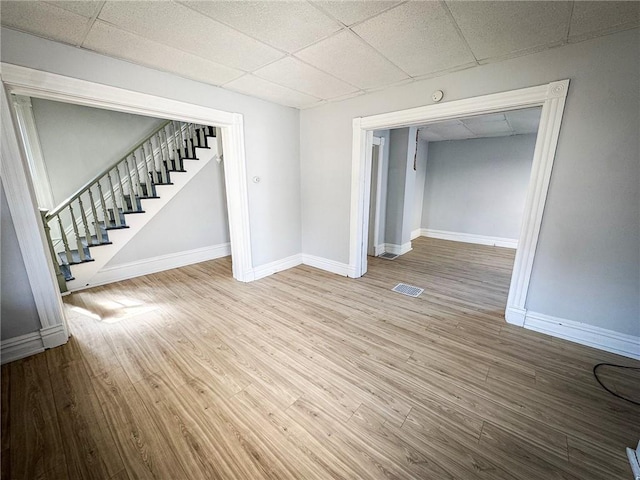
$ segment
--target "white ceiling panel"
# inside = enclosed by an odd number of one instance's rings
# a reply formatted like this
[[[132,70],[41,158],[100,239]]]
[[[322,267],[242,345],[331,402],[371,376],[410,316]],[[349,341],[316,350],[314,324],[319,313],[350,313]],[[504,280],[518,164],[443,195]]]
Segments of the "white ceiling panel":
[[[98,13],[99,8],[103,5],[104,1],[85,0],[79,1],[48,1],[47,3],[82,16],[89,18]]]
[[[278,84],[286,86],[322,99],[330,99],[347,95],[357,92],[358,89],[319,70],[304,63],[296,58],[290,57],[286,57],[258,70],[252,73],[258,76]]]
[[[515,134],[525,134],[536,133],[538,130],[541,112],[541,107],[533,108],[510,111],[506,113],[506,118]]]
[[[443,6],[438,2],[422,1],[405,3],[354,27],[354,31],[391,61],[412,76],[419,76],[475,62]]]
[[[570,38],[589,36],[595,33],[613,31],[617,29],[628,28],[639,25],[640,19],[640,2],[636,1],[590,1],[588,2],[580,1],[574,3],[569,34]]]
[[[282,53],[224,25],[200,14],[184,6],[171,2],[135,2],[115,1],[106,3],[102,9],[98,18],[120,28],[158,42],[231,67],[246,70],[252,70],[282,57]]]
[[[484,59],[503,56],[542,45],[558,43],[566,39],[571,3],[562,1],[497,1],[465,2],[450,1],[446,3],[477,59]]]
[[[513,133],[509,124],[504,119],[500,121],[474,122],[471,126],[467,120],[463,120],[463,122],[468,129],[474,134],[479,137],[482,136],[503,136],[510,135]]]
[[[273,46],[289,52],[293,52],[327,36],[339,30],[342,26],[309,3],[298,1],[186,1],[182,3],[208,16],[233,27],[249,35]]]
[[[314,97],[273,83],[255,76],[248,74],[225,85],[226,88],[240,92],[249,95],[265,99],[275,103],[297,108],[303,108],[319,102],[321,100]]]
[[[423,129],[444,139],[449,140],[466,139],[474,136],[474,133],[464,126],[461,121],[451,121],[427,125]]]
[[[371,17],[399,3],[398,1],[337,1],[317,1],[313,2],[336,19],[348,26]]]
[[[90,21],[85,17],[43,2],[27,1],[2,1],[0,20],[2,25],[10,27],[47,38],[67,43],[74,44],[80,43]]]
[[[372,48],[355,35],[349,31],[344,31],[317,43],[299,52],[295,55],[310,64],[351,84],[364,89],[380,87],[401,81],[409,78],[406,74],[386,60]]]
[[[82,46],[107,55],[124,59],[135,63],[170,72],[206,83],[216,85],[226,83],[243,75],[242,71],[230,68],[173,48],[158,43],[118,29],[98,20],[94,24]]]

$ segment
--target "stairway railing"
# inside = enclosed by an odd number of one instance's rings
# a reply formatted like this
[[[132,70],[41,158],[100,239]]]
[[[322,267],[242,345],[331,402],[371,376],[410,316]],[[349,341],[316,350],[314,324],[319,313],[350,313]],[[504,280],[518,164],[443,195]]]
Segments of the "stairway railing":
[[[69,279],[70,275],[64,275],[60,269],[70,265],[90,261],[89,247],[110,244],[106,230],[122,228],[128,228],[124,219],[124,213],[143,213],[140,198],[157,198],[155,185],[170,184],[170,172],[184,171],[183,159],[195,158],[195,148],[207,146],[207,137],[216,136],[214,127],[174,121],[166,121],[121,158],[87,182],[72,195],[49,212],[43,211],[42,215],[46,234],[50,249],[54,257],[55,268],[59,283],[61,276]],[[60,239],[57,243],[52,240],[52,232]],[[56,259],[56,244],[62,248]]]

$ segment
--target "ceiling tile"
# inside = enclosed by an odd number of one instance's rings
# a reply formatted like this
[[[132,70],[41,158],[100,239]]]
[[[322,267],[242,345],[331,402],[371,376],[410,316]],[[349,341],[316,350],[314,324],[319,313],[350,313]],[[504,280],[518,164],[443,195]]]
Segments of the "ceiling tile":
[[[339,30],[342,26],[309,3],[297,1],[184,1],[183,4],[273,46],[289,52],[293,52],[327,36]]]
[[[282,57],[282,53],[272,48],[186,7],[172,2],[140,2],[110,1],[104,5],[98,18],[120,28],[158,42],[228,66],[244,70],[252,70]]]
[[[317,5],[342,23],[348,26],[360,21],[367,19],[399,3],[398,1],[361,1],[314,1],[313,3]]]
[[[503,136],[510,135],[513,133],[511,128],[505,119],[498,121],[473,122],[471,126],[467,120],[461,120],[464,124],[474,135],[479,137],[486,136]]]
[[[406,74],[385,59],[350,31],[343,31],[327,39],[321,41],[295,54],[299,58],[310,64],[360,88],[374,88],[392,84],[409,78]]]
[[[448,1],[447,4],[453,16],[474,54],[478,60],[508,55],[519,51],[550,44],[558,43],[566,39],[570,12],[570,2],[560,1],[498,1],[466,2]]]
[[[423,1],[405,3],[365,22],[354,27],[354,31],[391,61],[412,76],[417,76],[448,69],[475,61],[460,36],[445,9],[439,2]]]
[[[286,86],[323,99],[330,99],[346,95],[357,92],[357,88],[350,85],[310,66],[293,57],[286,57],[258,70],[252,73],[258,76],[278,84]]]
[[[79,15],[89,18],[93,16],[102,5],[104,1],[98,1],[84,0],[80,1],[76,0],[77,1],[47,1],[47,3]]]
[[[118,29],[98,20],[94,24],[82,46],[100,53],[127,60],[135,63],[170,72],[206,83],[216,85],[226,83],[243,75],[242,71],[230,68],[173,48],[158,43]]]
[[[513,130],[516,134],[524,134],[537,133],[541,114],[541,108],[539,107],[533,108],[523,109],[506,112],[506,117]]]
[[[0,20],[2,25],[54,40],[72,44],[76,44],[81,41],[88,25],[87,18],[43,2],[25,1],[2,1]]]
[[[249,95],[265,99],[272,102],[298,108],[302,108],[319,102],[321,99],[295,91],[283,86],[279,85],[273,83],[250,74],[248,74],[225,85],[223,87]]]
[[[569,35],[572,38],[587,36],[596,33],[614,31],[621,28],[627,28],[638,25],[640,21],[640,2],[634,1],[592,1],[588,2],[575,2],[574,4]]]

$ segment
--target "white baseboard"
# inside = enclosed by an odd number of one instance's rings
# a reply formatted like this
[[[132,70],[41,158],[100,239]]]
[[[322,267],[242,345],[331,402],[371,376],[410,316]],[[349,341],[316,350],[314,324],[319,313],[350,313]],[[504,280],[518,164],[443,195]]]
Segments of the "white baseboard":
[[[273,274],[299,265],[303,263],[302,254],[297,254],[257,267],[253,268],[253,279],[256,280],[266,277]]]
[[[124,264],[111,266],[104,268],[95,274],[90,286],[101,285],[124,280],[197,263],[227,256],[231,254],[230,243],[216,245],[180,252],[159,256]]]
[[[574,342],[634,359],[640,360],[640,337],[620,333],[583,323],[528,311],[524,323],[525,328]]]
[[[45,350],[40,332],[37,331],[1,341],[0,350],[1,363],[4,364],[42,352]]]
[[[510,307],[505,310],[505,318],[507,323],[518,326],[523,327],[525,322],[527,311],[519,308]]]
[[[385,252],[385,244],[381,244],[374,246],[374,256],[378,256]]]
[[[39,331],[42,339],[42,343],[45,349],[54,348],[67,343],[69,337],[63,324],[59,324],[49,327],[43,328]]]
[[[412,250],[412,245],[410,241],[406,243],[401,245],[393,244],[388,243],[384,244],[384,251],[394,254],[398,255],[402,255]]]
[[[353,277],[353,269],[349,265],[324,258],[306,254],[302,254],[302,262],[303,264],[343,276]]]
[[[508,238],[487,236],[465,233],[445,231],[430,229],[420,229],[420,236],[469,243],[502,247],[516,249],[518,245],[518,240]]]
[[[423,236],[422,231],[424,229],[418,228],[420,229],[413,230],[411,233],[411,240],[413,240],[421,236]]]

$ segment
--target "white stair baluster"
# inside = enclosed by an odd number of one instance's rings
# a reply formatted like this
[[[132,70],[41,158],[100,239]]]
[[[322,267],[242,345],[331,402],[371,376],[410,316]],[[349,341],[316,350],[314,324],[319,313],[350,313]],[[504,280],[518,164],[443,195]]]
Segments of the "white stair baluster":
[[[110,171],[107,174],[107,178],[111,195],[111,202],[114,220],[115,227],[121,227],[122,225],[120,214],[117,203],[116,198]]]
[[[103,243],[102,239],[102,235],[97,214],[97,212],[91,188],[89,188],[88,193],[90,201],[90,206],[92,214],[94,226],[95,231],[98,244],[102,244]]]
[[[92,243],[91,238],[91,234],[89,228],[86,213],[84,209],[83,203],[82,201],[81,194],[78,198],[78,202],[80,210],[81,218],[87,244],[89,247]]]
[[[65,230],[63,226],[62,221],[59,214],[57,216],[59,228],[61,233],[61,237],[67,261],[66,263],[69,264],[72,262],[72,256]]]
[[[79,257],[81,262],[86,261],[86,257],[79,233],[78,227],[76,221],[72,205],[70,203],[68,207],[70,213],[71,221],[76,241],[76,245],[78,252]]]
[[[144,146],[143,144],[141,147],[142,154],[141,161],[143,167],[143,171],[145,179],[146,191],[146,197],[152,197],[153,195],[151,185],[151,181],[147,162],[147,158]]]

